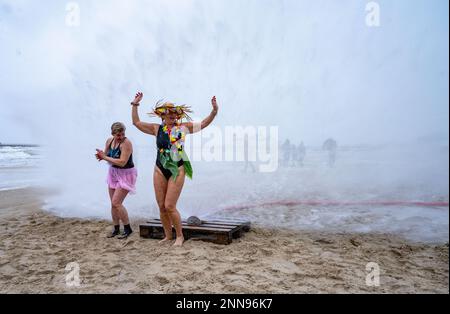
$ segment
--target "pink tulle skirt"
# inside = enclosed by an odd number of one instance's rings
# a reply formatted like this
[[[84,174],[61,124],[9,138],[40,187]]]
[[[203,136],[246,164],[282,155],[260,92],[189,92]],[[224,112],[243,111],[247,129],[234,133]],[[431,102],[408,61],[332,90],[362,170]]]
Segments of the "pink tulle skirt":
[[[122,169],[121,168],[109,167],[107,178],[107,183],[110,189],[114,189],[121,188],[127,190],[133,195],[136,191],[135,187],[137,176],[137,172],[136,168]]]

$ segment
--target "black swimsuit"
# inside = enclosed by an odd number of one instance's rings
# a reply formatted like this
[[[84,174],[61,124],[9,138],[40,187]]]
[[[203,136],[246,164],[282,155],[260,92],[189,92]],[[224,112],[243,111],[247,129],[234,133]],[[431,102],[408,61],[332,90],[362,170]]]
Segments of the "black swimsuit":
[[[121,142],[118,147],[114,149],[112,148],[112,144],[114,140],[111,140],[108,153],[107,156],[116,159],[120,159],[121,154],[121,150],[120,148]],[[127,169],[134,168],[133,158],[131,153],[130,156],[125,166],[121,167],[114,165],[112,165],[112,167],[122,169]]]
[[[161,163],[160,159],[160,155],[159,153],[160,149],[170,149],[171,146],[169,137],[167,133],[163,131],[163,125],[160,125],[158,130],[157,139],[156,137],[157,149],[157,154],[156,165],[161,171],[166,179],[169,180],[172,175],[171,171],[167,169],[165,169]],[[178,161],[178,167],[179,167],[185,164],[184,163],[183,159],[182,159]]]

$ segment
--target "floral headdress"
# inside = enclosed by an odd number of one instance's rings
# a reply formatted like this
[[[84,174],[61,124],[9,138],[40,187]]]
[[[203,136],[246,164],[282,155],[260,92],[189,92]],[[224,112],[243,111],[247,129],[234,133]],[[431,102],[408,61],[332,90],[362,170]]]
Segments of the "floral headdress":
[[[148,114],[151,116],[156,116],[161,117],[164,115],[170,113],[168,112],[173,112],[177,114],[177,118],[179,119],[183,119],[184,118],[189,121],[192,121],[192,118],[188,114],[193,112],[189,106],[182,104],[184,105],[175,105],[174,103],[168,102],[163,102],[163,100],[159,100],[156,104],[155,108]]]

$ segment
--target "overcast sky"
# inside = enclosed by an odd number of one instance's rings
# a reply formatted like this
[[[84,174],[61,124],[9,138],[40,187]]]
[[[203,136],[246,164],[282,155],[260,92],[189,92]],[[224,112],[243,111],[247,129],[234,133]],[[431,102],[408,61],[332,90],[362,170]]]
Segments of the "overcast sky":
[[[192,105],[197,119],[206,116],[211,111],[210,98],[216,94],[221,108],[216,124],[220,126],[233,125],[278,125],[281,139],[288,137],[292,141],[315,145],[331,135],[344,144],[381,143],[426,137],[448,142],[449,85],[448,0],[401,0],[377,1],[380,8],[380,27],[366,26],[366,1],[358,0],[283,1],[277,0],[127,1],[117,0],[75,1],[80,10],[80,25],[67,24],[67,16],[76,12],[66,10],[68,1],[0,0],[0,142],[44,143],[48,140],[83,140],[90,136],[103,137],[111,123],[119,119],[130,125],[129,103],[136,90],[142,90],[145,94],[142,112],[148,112],[154,103],[162,98]]]

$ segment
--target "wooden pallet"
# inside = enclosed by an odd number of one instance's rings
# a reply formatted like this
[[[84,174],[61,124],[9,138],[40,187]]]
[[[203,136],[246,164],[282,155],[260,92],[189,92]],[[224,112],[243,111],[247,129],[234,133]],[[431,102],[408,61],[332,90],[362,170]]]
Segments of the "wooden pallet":
[[[205,221],[199,226],[188,225],[186,221],[182,221],[183,231],[183,235],[186,240],[190,239],[207,241],[219,244],[231,244],[233,239],[240,238],[244,232],[248,232],[251,226],[251,222],[239,219],[229,219],[219,218],[217,219],[212,219]],[[151,219],[144,224],[140,224],[140,236],[144,238],[159,239],[164,239],[164,230],[160,220],[155,218],[156,219]],[[173,227],[173,239],[176,235],[175,230]]]

